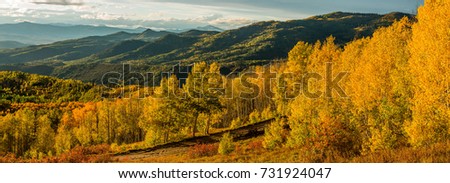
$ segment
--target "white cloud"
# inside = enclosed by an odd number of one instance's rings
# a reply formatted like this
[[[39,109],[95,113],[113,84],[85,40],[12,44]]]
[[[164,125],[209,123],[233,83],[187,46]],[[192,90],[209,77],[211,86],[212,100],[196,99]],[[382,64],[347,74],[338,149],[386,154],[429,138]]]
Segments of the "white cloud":
[[[82,19],[86,19],[103,20],[121,20],[126,19],[120,15],[111,14],[104,12],[96,12],[98,13],[88,14],[84,14],[80,16]]]
[[[83,5],[83,1],[81,0],[32,0],[31,2],[35,4],[39,4],[56,5],[74,5],[78,6]]]
[[[256,22],[256,20],[252,20],[243,18],[220,18],[208,22],[209,24],[225,29],[231,29],[235,28],[240,27],[251,24]]]
[[[216,25],[222,28],[234,28],[241,25],[246,24],[251,21],[243,21],[244,18],[240,19],[240,15],[235,15],[221,8],[211,6],[193,5],[176,3],[156,2],[152,2],[140,0],[83,0],[85,1],[77,0],[0,0],[0,23],[9,23],[13,22],[19,18],[41,23],[58,23],[87,24],[138,27],[151,27],[161,29],[180,29],[193,28],[210,24]],[[76,6],[59,6],[61,5],[78,5]],[[232,19],[236,21],[227,21]]]
[[[184,28],[193,28],[210,24],[225,29],[229,29],[247,25],[256,21],[269,20],[277,20],[298,19],[317,14],[326,13],[339,10],[346,11],[379,12],[399,10],[400,11],[410,6],[416,6],[416,0],[398,0],[394,1],[386,0],[373,1],[365,0],[343,0],[338,2],[330,0],[232,0],[225,1],[220,0],[0,0],[0,23],[10,23],[20,18],[40,23],[61,23],[107,25],[137,27],[141,26],[146,27],[153,27],[167,29]]]
[[[13,21],[17,23],[24,22],[34,22],[28,19],[16,19]]]
[[[213,21],[224,17],[223,16],[222,14],[214,14],[216,13],[212,14],[200,16],[194,19],[195,21],[199,21],[204,22]]]

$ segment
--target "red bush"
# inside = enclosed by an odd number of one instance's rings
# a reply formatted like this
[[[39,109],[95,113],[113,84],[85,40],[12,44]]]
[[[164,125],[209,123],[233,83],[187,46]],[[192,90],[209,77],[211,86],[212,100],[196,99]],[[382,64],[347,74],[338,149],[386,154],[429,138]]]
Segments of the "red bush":
[[[253,141],[248,144],[248,148],[249,150],[253,150],[262,149],[263,147],[263,141],[261,140],[256,140],[258,141]]]
[[[66,153],[62,154],[54,160],[49,160],[51,161],[69,163],[89,163],[87,162],[98,163],[111,162],[111,158],[109,154],[110,150],[110,146],[108,145],[99,145],[95,146],[87,147],[82,147],[80,146],[73,149]]]
[[[188,156],[191,158],[196,158],[209,156],[213,156],[217,154],[218,150],[218,145],[216,144],[198,144],[200,145],[196,145],[190,148],[188,152]]]

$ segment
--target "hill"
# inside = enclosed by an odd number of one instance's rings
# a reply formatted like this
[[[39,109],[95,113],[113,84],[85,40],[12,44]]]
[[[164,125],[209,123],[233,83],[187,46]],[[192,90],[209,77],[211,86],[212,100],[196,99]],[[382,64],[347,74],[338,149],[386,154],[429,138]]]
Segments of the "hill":
[[[18,48],[30,46],[30,45],[22,43],[15,41],[0,41],[0,49],[5,49]]]
[[[247,60],[264,60],[281,59],[286,58],[289,51],[298,41],[304,41],[312,43],[332,35],[336,38],[337,43],[342,45],[354,39],[369,36],[379,27],[391,25],[394,21],[409,15],[400,13],[393,13],[385,15],[346,13],[339,12],[331,14],[313,17],[303,20],[295,20],[284,22],[275,21],[261,22],[237,29],[223,32],[203,37],[194,43],[188,45],[184,44],[171,47],[167,52],[155,55],[151,52],[141,52],[137,55],[131,51],[126,58],[142,64],[157,64],[169,61],[177,62],[180,61],[189,61],[191,62],[201,60],[211,61],[228,62]],[[171,39],[172,43],[183,42],[183,36],[177,39]],[[151,47],[150,44],[159,44],[157,43],[150,43],[146,47]]]
[[[38,103],[49,102],[62,102],[77,101],[81,99],[89,90],[94,88],[94,85],[75,80],[64,80],[52,77],[20,72],[0,71],[0,109],[7,102],[17,103],[32,102]]]
[[[179,33],[186,32],[194,30],[199,31],[208,31],[217,32],[221,32],[226,31],[222,29],[215,26],[209,25],[205,25],[207,26],[202,26],[191,29],[186,29],[170,30],[170,31],[175,33]]]
[[[77,25],[62,25],[40,24],[28,22],[20,22],[22,23],[10,24],[0,24],[0,40],[11,40],[28,44],[46,44],[54,42],[63,40],[80,38],[90,36],[96,36],[106,35],[122,31],[133,33],[141,32],[141,29],[124,29],[111,27],[101,26]]]

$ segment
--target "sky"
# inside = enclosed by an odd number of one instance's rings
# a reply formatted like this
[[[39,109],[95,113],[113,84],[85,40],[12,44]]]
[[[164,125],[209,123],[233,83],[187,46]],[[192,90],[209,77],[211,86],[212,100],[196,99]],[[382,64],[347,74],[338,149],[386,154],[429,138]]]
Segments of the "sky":
[[[366,13],[376,13],[383,14],[398,11],[396,12],[414,13],[417,7],[423,4],[423,0],[0,0],[0,24],[7,23],[23,22],[72,24],[93,25],[103,25],[127,28],[134,28],[141,27],[157,29],[178,29],[193,28],[201,26],[212,25],[224,29],[231,29],[247,25],[258,21],[302,19],[307,17],[339,11]]]

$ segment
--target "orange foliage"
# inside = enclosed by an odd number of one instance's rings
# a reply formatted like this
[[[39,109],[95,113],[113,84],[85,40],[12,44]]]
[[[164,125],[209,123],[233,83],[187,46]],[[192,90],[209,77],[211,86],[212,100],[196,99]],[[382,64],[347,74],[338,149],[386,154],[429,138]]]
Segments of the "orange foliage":
[[[217,154],[218,150],[218,144],[199,144],[189,148],[189,149],[187,153],[188,157],[192,158],[196,158],[209,156],[213,156]]]

